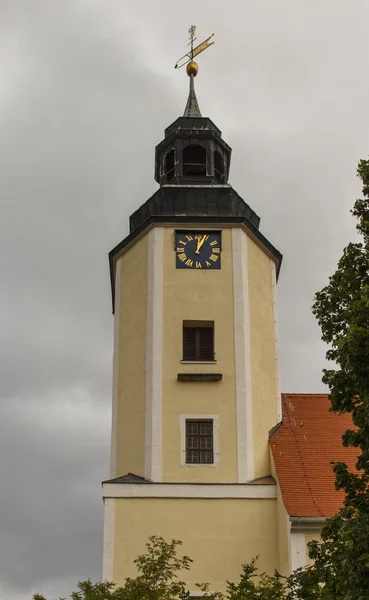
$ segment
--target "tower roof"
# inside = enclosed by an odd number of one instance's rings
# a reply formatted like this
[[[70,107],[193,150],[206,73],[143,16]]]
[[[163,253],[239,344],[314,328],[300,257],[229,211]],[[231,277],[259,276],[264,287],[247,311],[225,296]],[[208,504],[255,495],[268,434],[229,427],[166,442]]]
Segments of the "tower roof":
[[[114,313],[115,283],[115,272],[117,260],[144,232],[157,225],[168,224],[174,227],[192,226],[243,227],[275,263],[278,275],[283,255],[259,232],[259,217],[228,182],[232,150],[222,138],[222,133],[208,117],[202,117],[195,91],[194,79],[198,72],[198,64],[192,59],[211,45],[211,36],[193,49],[194,30],[191,26],[191,50],[177,62],[176,69],[186,65],[186,71],[189,77],[189,94],[183,117],[178,118],[165,129],[164,139],[155,147],[155,179],[161,187],[130,216],[130,234],[109,253],[113,306]]]
[[[191,73],[190,77],[189,94],[187,102],[184,113],[183,117],[202,117],[199,106],[195,91],[194,79],[195,75]]]

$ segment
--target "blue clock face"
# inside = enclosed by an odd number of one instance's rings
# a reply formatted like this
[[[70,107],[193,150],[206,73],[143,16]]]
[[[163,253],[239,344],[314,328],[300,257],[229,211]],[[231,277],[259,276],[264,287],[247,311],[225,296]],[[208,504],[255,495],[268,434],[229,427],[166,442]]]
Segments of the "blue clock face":
[[[198,232],[194,231],[182,232],[176,231],[176,268],[203,269],[220,269],[221,265],[221,232]]]

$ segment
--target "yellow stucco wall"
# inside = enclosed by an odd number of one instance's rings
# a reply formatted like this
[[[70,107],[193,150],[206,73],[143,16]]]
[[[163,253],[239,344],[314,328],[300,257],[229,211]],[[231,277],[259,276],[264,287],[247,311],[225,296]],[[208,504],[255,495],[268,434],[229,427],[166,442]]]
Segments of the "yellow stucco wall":
[[[277,422],[277,396],[275,352],[272,284],[272,271],[271,260],[252,239],[248,237],[248,262],[249,284],[251,364],[252,380],[254,451],[255,478],[261,477],[270,473],[270,457],[268,445],[268,432]]]
[[[120,275],[119,350],[117,381],[118,389],[116,452],[116,477],[131,472],[143,476],[144,472],[145,438],[145,406],[146,382],[145,378],[146,362],[147,284],[148,252],[148,239],[145,235],[133,245],[121,258],[119,262],[121,271]]]
[[[271,574],[278,562],[278,554],[276,528],[276,500],[202,499],[152,499],[115,499],[114,580],[118,585],[124,583],[124,578],[136,574],[132,560],[145,551],[145,544],[150,534],[161,535],[168,541],[174,538],[182,540],[181,554],[187,554],[194,560],[190,573],[184,572],[182,576],[189,586],[190,591],[196,591],[195,582],[210,582],[212,590],[224,591],[226,580],[238,581],[241,570],[241,564],[259,555],[258,565],[261,570]]]
[[[174,227],[165,227],[163,261],[163,352],[162,431],[163,482],[237,483],[237,443],[232,236],[232,228],[222,228],[222,269],[202,272],[175,268]],[[288,571],[288,541],[285,509],[278,490],[278,500],[198,499],[120,498],[115,500],[114,547],[114,580],[119,584],[127,577],[135,574],[133,559],[145,550],[145,544],[150,534],[161,535],[169,540],[173,537],[183,540],[183,552],[189,554],[195,562],[187,579],[191,590],[195,592],[194,582],[210,581],[213,589],[224,590],[226,580],[238,580],[242,564],[260,554],[259,569],[271,573],[275,567],[286,575]],[[148,257],[148,238],[145,234],[119,260],[121,280],[119,290],[118,365],[115,384],[118,394],[116,425],[116,468],[113,477],[131,472],[144,476],[145,442],[146,344]],[[248,237],[248,262],[255,478],[272,473],[268,444],[268,430],[277,423],[275,352],[274,345],[272,278],[270,258]],[[217,466],[181,466],[180,415],[219,415],[219,462]],[[183,320],[214,321],[216,364],[182,364],[182,332]],[[211,372],[222,373],[222,382],[178,382],[177,373]]]
[[[234,345],[232,248],[232,233],[230,229],[222,229],[222,265],[220,270],[199,271],[188,269],[176,269],[174,246],[174,228],[165,228],[164,233],[164,293],[163,362],[163,481],[202,482],[237,482],[237,458]],[[219,439],[220,457],[218,467],[181,467],[180,460],[180,414],[219,414]],[[216,364],[181,364],[182,354],[182,332],[183,320],[197,320],[214,321],[215,349]],[[223,378],[221,382],[202,383],[177,381],[177,373],[210,372],[222,373]]]
[[[222,228],[222,268],[199,272],[191,269],[175,269],[174,227],[164,227],[163,278],[163,378],[162,403],[163,429],[163,480],[169,482],[237,482],[237,450],[233,272],[232,253],[232,228]],[[121,271],[119,329],[119,357],[115,385],[118,390],[117,417],[113,429],[116,441],[116,467],[114,477],[131,472],[144,475],[145,431],[147,283],[148,273],[148,236],[144,235],[121,256],[118,265]],[[276,379],[271,260],[261,248],[248,236],[248,260],[253,426],[255,478],[270,474],[270,465],[267,432],[277,422]],[[181,466],[180,414],[219,415],[219,462],[217,466]],[[216,364],[182,364],[182,320],[214,321]],[[177,382],[177,373],[210,372],[223,373],[222,382]]]

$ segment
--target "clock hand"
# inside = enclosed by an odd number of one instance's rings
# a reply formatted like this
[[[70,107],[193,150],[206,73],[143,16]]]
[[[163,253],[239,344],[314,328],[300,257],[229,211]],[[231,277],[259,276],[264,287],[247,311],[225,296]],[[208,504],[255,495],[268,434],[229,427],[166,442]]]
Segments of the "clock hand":
[[[200,249],[204,243],[206,238],[206,234],[205,233],[201,239],[197,241],[197,248],[195,253],[198,254]]]

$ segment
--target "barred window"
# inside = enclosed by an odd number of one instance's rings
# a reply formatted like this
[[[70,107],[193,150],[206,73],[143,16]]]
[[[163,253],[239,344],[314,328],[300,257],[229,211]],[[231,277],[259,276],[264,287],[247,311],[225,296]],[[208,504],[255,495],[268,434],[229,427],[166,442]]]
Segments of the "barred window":
[[[214,460],[213,443],[213,420],[186,420],[186,464],[213,464]]]
[[[183,326],[183,360],[188,361],[214,361],[214,322],[184,321]]]

